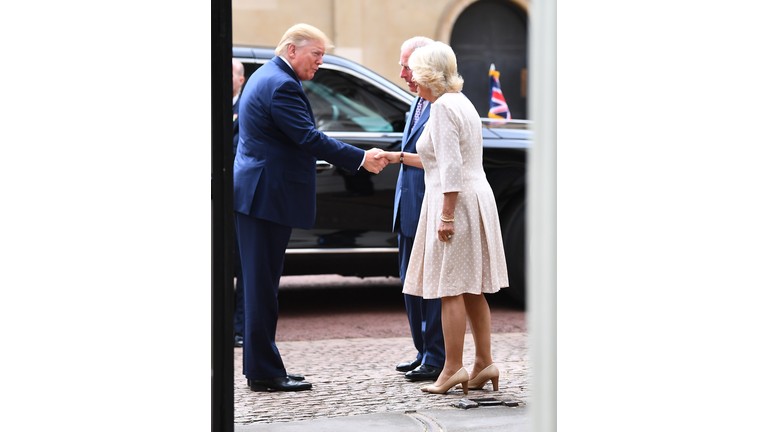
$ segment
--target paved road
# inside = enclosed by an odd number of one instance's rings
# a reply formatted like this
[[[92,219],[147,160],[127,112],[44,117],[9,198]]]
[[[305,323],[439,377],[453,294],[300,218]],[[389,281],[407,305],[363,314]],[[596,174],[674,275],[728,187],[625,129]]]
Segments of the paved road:
[[[318,340],[335,338],[384,337],[411,337],[399,278],[346,278],[330,275],[317,276],[294,276],[282,278],[280,292],[280,315],[276,336],[278,341]],[[487,296],[492,314],[492,333],[515,333],[526,332],[525,312],[512,305],[503,292]]]
[[[403,374],[394,370],[394,365],[413,357],[415,353],[409,333],[397,280],[381,278],[373,280],[338,279],[326,286],[309,285],[299,280],[286,278],[280,293],[281,316],[278,326],[278,345],[289,372],[302,373],[313,383],[313,390],[293,393],[256,393],[249,390],[242,372],[242,349],[235,348],[235,426],[334,418],[346,416],[441,409],[456,410],[452,405],[465,397],[460,390],[452,390],[446,395],[434,395],[418,390],[428,382],[411,382],[403,378]],[[482,391],[470,391],[470,398],[488,397],[525,403],[529,396],[527,335],[525,331],[524,312],[508,305],[499,294],[491,296],[493,357],[501,372],[499,392],[492,392],[490,382]],[[471,335],[467,334],[464,357],[466,367],[470,367],[474,354],[474,345]]]

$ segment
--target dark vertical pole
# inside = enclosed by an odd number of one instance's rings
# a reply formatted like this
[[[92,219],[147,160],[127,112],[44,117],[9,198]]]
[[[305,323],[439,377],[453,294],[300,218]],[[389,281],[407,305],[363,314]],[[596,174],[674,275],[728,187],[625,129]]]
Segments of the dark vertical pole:
[[[211,290],[212,318],[211,363],[212,369],[211,404],[211,427],[213,432],[230,432],[234,430],[234,389],[233,266],[233,246],[232,163],[232,72],[231,61],[232,49],[231,0],[212,0],[211,21],[211,118],[212,228],[212,281]]]

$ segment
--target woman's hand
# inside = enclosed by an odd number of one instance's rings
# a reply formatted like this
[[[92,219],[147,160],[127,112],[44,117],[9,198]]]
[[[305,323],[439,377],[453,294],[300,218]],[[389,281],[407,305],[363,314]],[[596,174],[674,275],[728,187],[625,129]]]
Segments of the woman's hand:
[[[438,237],[440,241],[449,241],[455,233],[453,220],[455,219],[454,210],[455,210],[459,192],[446,192],[444,195],[442,210],[438,227]]]
[[[398,152],[392,152],[382,151],[380,152],[374,156],[374,158],[379,159],[383,158],[387,159],[389,163],[399,163],[400,153]]]
[[[423,169],[423,166],[420,159],[419,155],[415,153],[399,152],[395,152],[381,151],[373,157],[376,159],[386,159],[390,163],[400,163],[413,167]],[[400,161],[401,156],[404,158],[402,162]]]
[[[438,228],[438,236],[439,240],[445,242],[450,241],[455,232],[454,227],[454,222],[446,222],[440,221]]]

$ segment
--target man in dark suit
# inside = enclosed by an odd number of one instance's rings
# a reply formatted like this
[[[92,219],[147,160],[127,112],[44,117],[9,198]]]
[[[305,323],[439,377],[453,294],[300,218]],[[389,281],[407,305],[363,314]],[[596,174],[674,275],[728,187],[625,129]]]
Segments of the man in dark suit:
[[[244,308],[242,276],[242,267],[240,261],[240,253],[236,234],[234,240],[234,274],[236,278],[235,305],[234,330],[235,334],[234,339],[234,347],[243,347],[244,321]],[[233,155],[236,155],[239,136],[239,114],[240,92],[245,80],[244,71],[244,67],[241,62],[234,58],[232,59],[233,75],[233,105],[232,109],[233,115]]]
[[[413,361],[397,364],[396,370],[406,372],[405,377],[412,381],[436,380],[442,371],[445,358],[445,351],[441,318],[441,299],[423,299],[422,297],[404,294],[407,313],[413,341],[418,353]],[[424,170],[401,164],[395,196],[393,229],[398,235],[400,274],[401,279],[404,283],[421,209],[422,201],[425,191]],[[430,101],[416,97],[406,118],[406,128],[403,135],[401,151],[416,153],[416,143],[421,135],[430,113]],[[415,49],[430,44],[433,40],[423,37],[415,37],[404,42],[401,48],[400,64],[401,68],[400,77],[404,79],[410,90],[415,93],[416,85],[412,80],[412,72],[408,66],[408,60]]]
[[[233,115],[233,154],[236,154],[239,137],[239,116],[240,96],[240,92],[245,81],[245,75],[244,67],[241,62],[234,58],[232,59],[233,75],[233,109],[232,107]]]
[[[245,311],[245,328],[243,356],[243,370],[252,391],[286,391],[309,390],[313,386],[300,375],[287,374],[275,342],[276,327],[278,316],[278,290],[285,254],[292,228],[310,229],[315,221],[316,159],[322,159],[353,173],[362,168],[377,174],[387,163],[373,157],[380,149],[364,151],[329,137],[316,129],[314,114],[300,82],[312,79],[321,64],[327,47],[331,47],[330,40],[319,30],[303,23],[288,29],[275,51],[276,57],[259,68],[249,79],[243,91],[240,107],[240,139],[234,165],[234,184],[233,193],[237,232],[243,268]]]

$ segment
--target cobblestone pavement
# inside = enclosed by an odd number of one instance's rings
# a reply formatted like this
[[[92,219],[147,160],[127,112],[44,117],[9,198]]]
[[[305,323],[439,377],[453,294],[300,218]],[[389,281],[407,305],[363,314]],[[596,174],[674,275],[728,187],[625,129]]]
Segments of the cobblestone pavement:
[[[304,374],[313,387],[311,391],[293,392],[251,392],[242,373],[242,348],[235,348],[235,425],[306,420],[397,411],[447,408],[465,397],[461,390],[452,389],[445,396],[420,392],[420,387],[432,382],[410,382],[394,369],[395,364],[411,359],[415,353],[410,336],[393,338],[363,338],[276,342],[289,372]],[[498,399],[527,402],[529,395],[529,364],[526,333],[493,333],[492,338],[492,355],[501,372],[498,392],[492,391],[491,382],[487,383],[484,390],[470,390],[468,397],[494,397]],[[469,372],[474,356],[474,340],[467,333],[464,353],[465,365]]]

